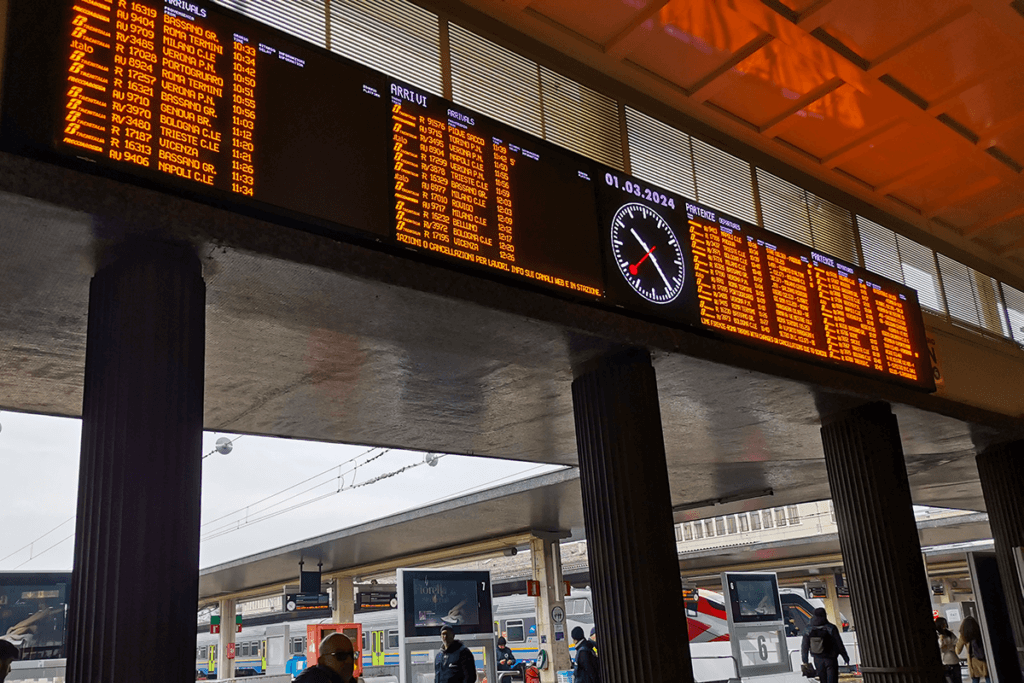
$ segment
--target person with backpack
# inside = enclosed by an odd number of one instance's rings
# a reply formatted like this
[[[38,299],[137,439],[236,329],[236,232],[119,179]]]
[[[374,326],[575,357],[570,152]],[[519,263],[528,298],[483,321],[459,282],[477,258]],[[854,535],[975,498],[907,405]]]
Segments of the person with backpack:
[[[934,622],[938,638],[941,659],[945,672],[945,683],[962,683],[961,669],[959,657],[954,650],[957,638],[948,628],[948,621],[942,617],[937,617]]]
[[[968,669],[972,683],[979,683],[983,677],[985,683],[990,683],[985,651],[980,626],[974,617],[968,616],[961,622],[959,637],[955,646],[955,651],[958,656],[966,646],[967,652]]]
[[[825,608],[815,608],[813,616],[809,623],[808,630],[803,637],[801,651],[802,662],[807,665],[810,654],[814,659],[814,667],[818,677],[819,683],[838,683],[838,660],[841,655],[849,666],[849,656],[842,640],[839,629],[827,620],[827,614]]]

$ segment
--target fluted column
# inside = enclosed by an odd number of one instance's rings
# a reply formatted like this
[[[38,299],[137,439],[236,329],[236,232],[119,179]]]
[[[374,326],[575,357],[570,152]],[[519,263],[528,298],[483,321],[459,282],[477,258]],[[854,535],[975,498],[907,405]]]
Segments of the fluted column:
[[[851,587],[851,599],[857,619],[857,635],[865,683],[941,683],[944,678],[931,612],[929,588],[923,562],[897,420],[887,403],[870,403],[823,418],[821,432],[844,564]]]
[[[1024,650],[1024,600],[1013,554],[1013,548],[1024,546],[1024,440],[989,447],[977,456],[977,465],[994,542],[997,561],[1017,653],[993,653],[999,660],[997,665],[1000,683],[1021,683],[1021,654]],[[1012,654],[1017,654],[1017,660],[1013,660]]]
[[[655,681],[693,682],[673,524],[669,484],[655,374],[648,352],[636,350],[604,358],[578,369],[572,388],[591,581],[603,682],[608,683],[649,683]]]
[[[68,680],[72,683],[179,682],[194,679],[196,607],[197,603],[204,361],[205,288],[197,255],[188,247],[147,242],[126,244],[111,250],[90,285],[77,522],[68,637]]]

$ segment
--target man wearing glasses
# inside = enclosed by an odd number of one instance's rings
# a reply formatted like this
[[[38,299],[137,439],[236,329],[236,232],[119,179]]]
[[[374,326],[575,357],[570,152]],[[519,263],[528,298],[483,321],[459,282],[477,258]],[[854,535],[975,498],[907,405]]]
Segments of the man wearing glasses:
[[[308,668],[297,677],[293,683],[361,683],[361,679],[353,678],[354,662],[354,648],[348,637],[340,633],[335,633],[324,638],[319,647],[319,657],[316,665]]]

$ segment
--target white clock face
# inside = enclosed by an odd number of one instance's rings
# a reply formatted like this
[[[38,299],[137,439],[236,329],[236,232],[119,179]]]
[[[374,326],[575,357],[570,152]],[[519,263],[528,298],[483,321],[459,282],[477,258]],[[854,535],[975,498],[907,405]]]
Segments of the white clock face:
[[[644,299],[655,304],[667,304],[675,300],[682,291],[685,280],[685,266],[680,244],[672,228],[662,216],[646,205],[633,202],[619,208],[612,221],[610,231],[612,254],[621,275],[633,290]]]

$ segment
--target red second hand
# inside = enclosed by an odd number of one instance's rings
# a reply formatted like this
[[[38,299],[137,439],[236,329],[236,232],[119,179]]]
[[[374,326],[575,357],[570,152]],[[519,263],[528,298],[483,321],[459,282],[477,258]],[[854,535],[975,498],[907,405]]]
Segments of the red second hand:
[[[649,257],[654,250],[655,250],[656,246],[652,246],[644,256],[634,265],[633,264],[629,265],[629,271],[631,275],[637,275],[638,269],[641,264]]]

